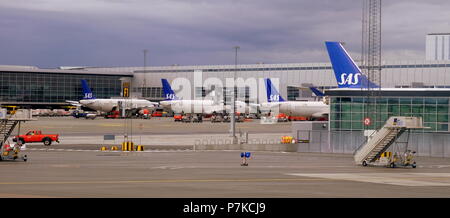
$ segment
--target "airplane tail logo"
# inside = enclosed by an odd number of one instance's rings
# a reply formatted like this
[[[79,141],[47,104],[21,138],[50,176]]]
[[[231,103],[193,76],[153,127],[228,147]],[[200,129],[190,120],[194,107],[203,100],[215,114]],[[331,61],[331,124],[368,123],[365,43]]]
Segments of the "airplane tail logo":
[[[175,93],[172,89],[169,83],[166,79],[161,79],[163,87],[163,91],[165,100],[167,101],[174,100],[178,100],[178,98],[175,94]]]
[[[266,77],[265,82],[267,94],[268,102],[283,102],[285,101],[273,85],[270,79]]]
[[[83,99],[95,99],[95,98],[91,90],[88,85],[86,80],[81,80],[82,86],[82,90],[84,95]]]
[[[341,43],[337,42],[325,42],[331,62],[336,78],[339,88],[379,88],[379,86],[369,81],[366,76],[362,75],[360,68],[356,64],[342,45]]]
[[[325,95],[324,93],[319,90],[315,87],[309,87],[310,90],[318,97],[324,97]]]

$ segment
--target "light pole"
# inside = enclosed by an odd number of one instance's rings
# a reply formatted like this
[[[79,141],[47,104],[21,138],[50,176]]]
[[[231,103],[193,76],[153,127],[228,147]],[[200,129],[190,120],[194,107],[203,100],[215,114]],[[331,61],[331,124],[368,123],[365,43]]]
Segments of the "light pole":
[[[147,61],[146,63],[147,57],[146,59],[148,50],[146,49],[143,50],[144,54],[144,72],[143,76],[144,75],[143,81],[143,85],[142,87],[144,92],[144,88],[146,87],[146,67],[147,63],[146,65]]]
[[[240,48],[239,46],[235,46],[233,47],[235,50],[235,70],[233,74],[233,81],[232,96],[231,101],[232,99],[232,105],[231,124],[231,129],[233,144],[236,144],[237,142],[235,127],[235,122],[236,106],[235,108],[236,103],[235,96],[236,86],[235,84],[236,80],[237,62],[237,57],[238,51]]]

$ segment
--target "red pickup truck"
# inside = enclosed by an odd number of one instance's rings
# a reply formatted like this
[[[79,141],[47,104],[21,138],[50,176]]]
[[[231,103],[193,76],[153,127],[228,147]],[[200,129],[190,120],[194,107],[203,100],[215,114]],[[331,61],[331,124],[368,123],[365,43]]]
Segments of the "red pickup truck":
[[[47,146],[51,145],[52,142],[55,141],[59,143],[59,135],[57,134],[51,134],[53,135],[47,134],[42,134],[42,132],[38,130],[33,130],[31,131],[30,131],[24,135],[19,135],[14,137],[13,140],[15,143],[18,139],[23,144],[27,143],[38,142],[42,142]]]

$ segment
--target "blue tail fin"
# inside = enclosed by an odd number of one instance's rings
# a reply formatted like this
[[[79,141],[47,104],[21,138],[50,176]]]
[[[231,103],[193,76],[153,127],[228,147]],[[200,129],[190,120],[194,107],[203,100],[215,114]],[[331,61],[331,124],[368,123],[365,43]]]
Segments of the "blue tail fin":
[[[318,88],[313,87],[309,87],[312,92],[317,96],[320,97],[324,97],[325,95],[325,94],[317,89]]]
[[[337,42],[325,42],[328,52],[332,66],[334,71],[339,88],[378,88],[379,86],[369,81],[366,76],[362,75],[360,69],[353,60],[344,48],[341,43]]]
[[[268,78],[265,79],[266,90],[267,94],[268,102],[283,102],[285,101],[273,85],[270,79]]]
[[[167,101],[174,100],[178,100],[178,98],[175,94],[175,93],[172,89],[169,83],[166,79],[161,79],[163,87],[163,91],[165,100]]]
[[[84,95],[83,99],[95,99],[95,98],[91,90],[88,85],[86,80],[81,80],[82,88],[83,93]]]

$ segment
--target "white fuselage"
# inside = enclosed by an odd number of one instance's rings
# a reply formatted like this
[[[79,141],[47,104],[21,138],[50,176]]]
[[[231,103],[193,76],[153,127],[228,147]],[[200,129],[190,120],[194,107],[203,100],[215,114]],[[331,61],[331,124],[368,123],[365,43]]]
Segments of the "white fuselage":
[[[118,110],[119,108],[119,104],[121,104],[123,108],[127,109],[148,108],[153,108],[155,103],[151,102],[147,100],[139,99],[86,99],[84,100],[79,100],[80,104],[93,110],[105,112],[110,112],[114,109]]]
[[[262,103],[261,105],[263,108],[270,109],[270,111],[275,112],[278,108],[279,113],[283,113],[290,116],[314,117],[324,117],[329,114],[330,109],[328,105],[323,102],[317,101],[318,102],[306,101],[286,101],[284,102],[270,102]]]
[[[229,113],[231,110],[231,105],[225,105],[222,103],[218,103],[211,100],[169,100],[167,101],[160,101],[160,105],[167,109],[171,109],[174,113],[192,113],[211,114],[215,112],[217,113],[221,113],[225,110]],[[236,101],[236,112],[246,113],[246,106],[245,102]]]
[[[168,100],[166,101],[161,101],[160,104],[163,108],[169,109],[176,113],[193,113],[210,114],[214,112],[221,113],[225,108],[223,104],[216,104],[214,101],[210,100]]]

